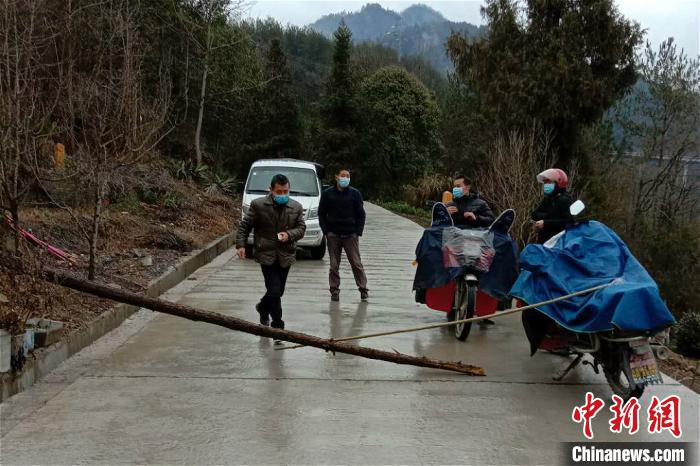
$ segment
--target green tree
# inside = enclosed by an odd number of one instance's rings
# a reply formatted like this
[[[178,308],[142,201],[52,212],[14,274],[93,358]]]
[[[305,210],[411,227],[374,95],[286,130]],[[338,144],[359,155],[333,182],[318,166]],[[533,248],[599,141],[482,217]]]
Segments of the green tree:
[[[362,175],[360,179],[370,193],[375,193],[410,182],[416,178],[425,175],[435,164],[442,152],[439,136],[439,110],[435,99],[422,83],[404,69],[396,67],[386,67],[378,71],[361,84],[357,97],[357,113],[362,116],[361,125],[358,129]]]
[[[613,120],[623,132],[623,149],[626,156],[616,159],[612,168],[604,171],[602,178],[605,187],[616,186],[608,194],[607,205],[622,205],[624,210],[619,217],[620,233],[660,286],[662,296],[677,316],[700,306],[700,247],[698,199],[700,195],[700,182],[692,174],[692,168],[698,161],[700,110],[700,60],[689,58],[670,38],[655,49],[649,43],[639,58],[639,72],[641,79],[634,92],[617,105],[613,114]]]
[[[259,155],[265,156],[288,157],[298,156],[300,150],[302,131],[298,106],[293,92],[290,73],[285,55],[281,47],[279,39],[273,39],[268,52],[264,73],[266,84],[260,91],[261,112],[258,126],[260,130],[261,143],[259,149]]]
[[[552,134],[560,165],[567,166],[577,155],[577,139],[581,129],[599,120],[607,109],[636,82],[635,49],[640,42],[643,34],[638,24],[624,18],[610,0],[571,1],[567,0],[488,0],[482,12],[488,24],[488,31],[483,40],[474,42],[458,34],[452,35],[448,41],[447,48],[459,74],[475,93],[479,112],[483,117],[482,129],[500,132],[536,123]]]
[[[342,22],[334,34],[334,44],[333,65],[331,73],[326,85],[326,94],[322,103],[321,114],[322,119],[320,155],[332,170],[343,164],[353,165],[355,161],[355,143],[356,137],[353,102],[354,94],[353,78],[350,69],[350,62],[352,43],[352,34],[349,28]]]
[[[487,146],[486,133],[480,130],[480,122],[475,94],[468,87],[456,74],[452,73],[448,76],[447,89],[441,107],[441,139],[446,150],[441,165],[446,173],[464,172],[469,166],[469,172],[474,170],[485,161],[482,149]]]

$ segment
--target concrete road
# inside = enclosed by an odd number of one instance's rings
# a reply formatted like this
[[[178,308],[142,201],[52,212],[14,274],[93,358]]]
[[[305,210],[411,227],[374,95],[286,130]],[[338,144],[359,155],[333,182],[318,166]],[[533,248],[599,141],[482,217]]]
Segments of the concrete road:
[[[573,406],[583,404],[586,391],[609,400],[610,391],[605,381],[588,367],[580,367],[561,383],[552,382],[552,374],[566,364],[565,358],[542,353],[530,358],[518,316],[507,316],[490,328],[475,327],[466,343],[459,342],[447,331],[435,330],[368,340],[363,345],[450,360],[460,360],[485,367],[488,376],[479,378],[330,354],[312,348],[275,352],[272,341],[142,310],[116,330],[79,354],[38,384],[0,406],[2,413],[0,460],[2,464],[146,463],[169,464],[297,463],[330,464],[561,464],[561,441],[583,441],[581,426],[570,421]],[[368,204],[368,226],[361,245],[372,295],[368,304],[361,303],[345,261],[340,303],[330,303],[327,288],[327,262],[301,261],[292,270],[284,303],[287,328],[323,336],[335,337],[440,322],[445,316],[415,303],[411,292],[413,251],[422,231],[416,224]],[[163,297],[183,303],[255,320],[254,304],[263,292],[260,270],[254,262],[236,260],[230,250]],[[652,396],[681,395],[683,441],[698,440],[698,396],[667,377],[665,385],[649,388],[642,400],[642,431],[633,436],[608,432],[608,406],[594,420],[595,441],[670,441],[670,434],[646,434],[646,410]]]

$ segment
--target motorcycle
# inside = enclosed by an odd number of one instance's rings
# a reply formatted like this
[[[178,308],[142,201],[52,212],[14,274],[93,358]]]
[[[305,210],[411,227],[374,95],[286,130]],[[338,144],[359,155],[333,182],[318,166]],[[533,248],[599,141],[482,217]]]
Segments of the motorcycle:
[[[580,364],[589,365],[597,375],[602,371],[612,391],[625,400],[634,397],[639,399],[642,395],[647,385],[664,383],[656,362],[656,358],[663,360],[667,358],[668,350],[664,345],[652,340],[651,335],[639,335],[611,332],[584,334],[568,331],[560,327],[569,355],[574,355],[575,359],[559,374],[554,376],[553,380],[560,381],[572,370]],[[592,355],[592,360],[583,360],[586,354]]]
[[[621,264],[631,264],[633,283],[628,283],[628,288],[613,290],[615,282],[608,288],[617,300],[605,301],[611,304],[580,313],[575,309],[568,309],[571,320],[566,320],[566,312],[558,313],[547,308],[525,311],[523,315],[523,324],[532,346],[532,355],[539,348],[567,357],[576,356],[563,371],[552,378],[559,382],[572,370],[580,364],[588,365],[598,374],[602,371],[612,391],[625,400],[641,397],[647,385],[664,382],[655,359],[666,359],[669,354],[658,328],[666,328],[674,322],[673,317],[658,296],[658,289],[645,271],[642,275],[638,269],[644,270],[630,254],[631,259],[620,260]],[[568,229],[552,238],[543,245],[531,250],[535,256],[546,259],[530,267],[532,273],[538,267],[546,267],[560,255],[566,257],[566,261],[578,260],[577,265],[587,263],[581,245],[585,243],[586,235],[576,238],[570,243],[562,240]],[[628,323],[636,317],[626,310],[617,315],[618,310],[611,310],[620,299],[621,294],[638,292],[641,287],[644,291],[642,298],[647,299],[650,305],[639,313],[643,322],[650,322],[647,330],[643,324],[634,329],[624,329],[622,325],[617,325],[614,319]],[[592,325],[588,328],[575,328],[582,318],[598,319],[603,312],[609,312],[613,317],[606,326]],[[589,235],[602,231],[608,235],[600,238],[612,238],[610,244],[617,246],[619,238],[599,223],[593,221],[586,231]],[[585,206],[580,200],[571,205],[570,212],[577,224]],[[526,292],[528,288],[518,282],[513,289],[515,295]],[[617,278],[621,287],[625,287],[624,275],[628,272],[622,267],[622,278]],[[539,278],[557,280],[556,274],[541,274]],[[625,247],[620,246],[622,253],[630,253]],[[638,286],[633,280],[639,280],[643,286]],[[649,292],[649,288],[656,289],[656,294]],[[541,269],[551,273],[556,269]],[[584,355],[590,355],[592,359],[584,359]],[[612,247],[606,253],[618,250]],[[615,269],[601,267],[597,270]],[[565,262],[557,264],[565,268]],[[542,301],[531,298],[531,302]],[[591,254],[605,254],[599,251]],[[520,298],[521,302],[528,301]]]
[[[491,314],[503,306],[502,299],[507,293],[517,276],[517,253],[509,232],[516,213],[510,209],[505,211],[487,228],[460,229],[454,226],[445,204],[433,202],[427,205],[432,209],[433,220],[431,227],[441,229],[438,242],[441,247],[431,252],[439,252],[437,256],[424,262],[434,264],[436,269],[455,271],[450,277],[446,285],[420,290],[416,296],[418,301],[433,309],[445,312],[448,321],[468,319],[477,315]],[[462,342],[466,340],[472,327],[471,323],[461,323],[453,326],[455,337]]]

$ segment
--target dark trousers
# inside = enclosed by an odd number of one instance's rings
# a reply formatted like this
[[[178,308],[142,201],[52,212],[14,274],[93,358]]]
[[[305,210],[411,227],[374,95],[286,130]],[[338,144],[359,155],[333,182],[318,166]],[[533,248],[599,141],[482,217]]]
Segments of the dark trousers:
[[[284,328],[284,323],[282,320],[282,313],[281,298],[284,293],[287,279],[290,268],[285,268],[280,266],[279,262],[276,262],[272,265],[261,265],[261,267],[264,278],[266,290],[266,294],[261,298],[258,309],[262,318],[271,317],[271,326],[278,328]]]
[[[350,263],[357,287],[361,290],[367,290],[367,281],[360,255],[359,244],[359,239],[357,235],[342,237],[336,234],[330,233],[326,237],[328,250],[330,258],[329,283],[331,292],[335,292],[339,290],[340,284],[340,279],[339,268],[342,254],[342,250],[345,250],[348,260]]]

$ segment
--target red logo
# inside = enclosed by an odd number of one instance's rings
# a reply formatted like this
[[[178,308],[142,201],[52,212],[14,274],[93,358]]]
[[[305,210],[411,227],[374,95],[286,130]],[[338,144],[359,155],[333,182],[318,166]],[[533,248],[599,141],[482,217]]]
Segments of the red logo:
[[[611,432],[616,433],[620,433],[623,427],[629,430],[629,434],[635,434],[639,429],[639,417],[640,405],[637,398],[631,398],[625,404],[622,398],[617,395],[612,395],[613,403],[609,410],[615,415],[609,422]]]
[[[586,392],[586,401],[584,405],[575,407],[572,413],[572,418],[574,422],[579,423],[583,422],[583,432],[586,438],[593,439],[593,435],[591,421],[604,406],[605,402],[601,399],[595,397],[591,392]]]
[[[676,438],[680,438],[682,434],[680,415],[681,398],[676,395],[671,395],[661,400],[656,396],[652,396],[647,412],[648,426],[648,432],[652,434],[667,430]],[[629,434],[638,433],[640,426],[639,416],[641,408],[638,398],[632,398],[625,402],[617,395],[612,396],[613,403],[609,409],[613,415],[609,422],[610,431],[614,433],[622,433],[623,429],[627,429]],[[586,392],[585,403],[581,406],[574,407],[571,417],[575,423],[583,423],[583,434],[588,439],[593,439],[592,420],[605,405],[603,400],[594,396],[592,392]]]
[[[675,438],[680,438],[682,433],[680,423],[680,398],[676,395],[670,395],[660,402],[657,396],[652,396],[651,403],[647,412],[648,416],[649,425],[648,429],[649,433],[659,433],[666,429],[672,433]]]

